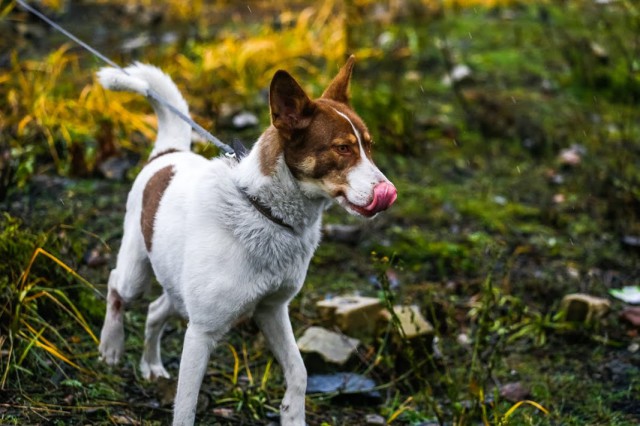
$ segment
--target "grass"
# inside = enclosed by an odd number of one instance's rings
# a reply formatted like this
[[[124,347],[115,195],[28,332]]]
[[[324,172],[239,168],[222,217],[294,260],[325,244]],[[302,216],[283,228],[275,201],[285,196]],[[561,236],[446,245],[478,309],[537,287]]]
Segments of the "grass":
[[[425,344],[393,343],[389,332],[368,342],[355,371],[368,373],[378,381],[384,402],[378,406],[339,405],[329,397],[308,397],[308,424],[361,424],[366,414],[379,413],[391,424],[637,424],[640,416],[635,396],[640,390],[637,353],[626,348],[637,340],[637,332],[617,319],[622,303],[613,301],[613,313],[596,326],[565,323],[559,309],[563,294],[580,291],[606,297],[609,289],[639,282],[638,248],[622,242],[640,233],[640,175],[638,168],[640,129],[637,118],[640,20],[633,2],[535,2],[484,7],[477,2],[412,2],[413,13],[395,9],[391,3],[327,2],[315,7],[303,2],[242,6],[225,3],[139,2],[141,13],[155,7],[162,18],[157,27],[146,24],[138,30],[179,32],[175,42],[150,44],[130,53],[113,48],[132,32],[122,1],[97,2],[106,23],[118,16],[126,29],[101,48],[124,65],[135,58],[161,66],[179,83],[198,122],[223,137],[254,138],[258,129],[239,131],[227,128],[221,116],[228,110],[256,112],[264,126],[268,118],[264,90],[275,68],[288,68],[317,96],[348,52],[359,57],[352,88],[354,105],[369,125],[376,142],[376,161],[399,188],[399,200],[390,211],[369,225],[356,245],[324,241],[312,263],[305,288],[290,307],[296,334],[319,322],[313,304],[329,294],[358,293],[380,297],[389,307],[396,303],[416,304],[435,326],[440,355]],[[105,93],[94,81],[95,62],[70,45],[55,44],[51,49],[46,41],[17,43],[0,67],[0,133],[0,157],[8,150],[11,160],[0,163],[0,183],[7,195],[0,233],[0,272],[2,400],[0,419],[5,423],[164,424],[170,412],[171,385],[148,385],[136,375],[144,321],[143,304],[127,313],[127,355],[123,366],[110,370],[96,361],[95,335],[101,324],[103,303],[91,286],[104,293],[107,274],[121,237],[121,223],[128,184],[95,179],[107,156],[141,158],[124,180],[130,179],[143,163],[154,134],[154,119],[145,101],[132,95]],[[253,326],[247,324],[234,331],[214,355],[203,386],[200,417],[204,424],[264,424],[270,421],[283,393],[283,378]],[[170,324],[163,342],[166,365],[171,373],[177,372],[184,322]],[[452,65],[465,64],[472,70],[471,79],[450,86],[443,81]],[[530,394],[516,402],[499,395],[503,384],[521,381]],[[578,165],[561,164],[559,152],[577,143],[585,150]],[[27,21],[25,16],[7,8],[0,32]],[[91,41],[94,27],[70,18],[68,28]],[[359,224],[334,207],[326,213],[326,222]],[[90,268],[86,259],[93,249],[106,261]],[[389,289],[388,274],[396,276],[400,287]],[[216,150],[199,145],[196,149],[211,157]]]

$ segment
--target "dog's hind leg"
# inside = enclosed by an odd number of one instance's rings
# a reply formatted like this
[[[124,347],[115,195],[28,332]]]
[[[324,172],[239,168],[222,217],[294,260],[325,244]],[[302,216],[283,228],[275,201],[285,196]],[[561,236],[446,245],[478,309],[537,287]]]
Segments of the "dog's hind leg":
[[[107,303],[105,318],[100,338],[99,350],[100,354],[100,359],[110,365],[117,364],[124,350],[124,333],[123,320],[124,310],[123,301],[116,288],[115,283],[118,279],[118,271],[115,269],[110,272],[108,288]]]
[[[153,380],[159,377],[169,378],[170,376],[163,365],[161,357],[161,336],[167,321],[175,312],[175,310],[167,294],[163,293],[160,297],[150,304],[146,321],[144,349],[140,365],[141,372],[144,378],[148,380]]]
[[[151,268],[143,244],[141,237],[131,237],[132,233],[125,232],[121,248],[118,255],[117,266],[110,274],[108,285],[107,304],[104,324],[101,332],[99,348],[100,358],[108,364],[113,365],[118,363],[124,351],[124,310],[127,304],[141,295],[150,284]]]

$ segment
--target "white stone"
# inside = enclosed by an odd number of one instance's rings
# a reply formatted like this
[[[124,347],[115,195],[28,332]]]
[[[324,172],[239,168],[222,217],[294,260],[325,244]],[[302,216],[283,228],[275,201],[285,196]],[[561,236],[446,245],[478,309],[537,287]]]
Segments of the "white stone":
[[[321,327],[312,326],[307,329],[297,342],[298,347],[302,353],[316,353],[320,355],[325,362],[341,365],[344,365],[356,351],[360,341],[350,337],[336,333]]]

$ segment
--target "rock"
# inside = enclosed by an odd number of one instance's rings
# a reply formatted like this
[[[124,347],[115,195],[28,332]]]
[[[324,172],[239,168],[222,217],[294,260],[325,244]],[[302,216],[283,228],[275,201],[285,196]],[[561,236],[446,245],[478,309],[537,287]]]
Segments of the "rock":
[[[223,407],[217,407],[212,410],[212,411],[215,416],[220,417],[226,419],[230,419],[234,417],[235,413],[234,409]]]
[[[622,243],[626,246],[636,248],[640,248],[640,236],[625,235],[622,239]]]
[[[308,328],[302,336],[298,339],[297,344],[302,354],[307,358],[311,355],[318,355],[324,363],[342,366],[356,353],[358,345],[360,344],[359,340],[333,332],[324,328],[312,326]],[[312,369],[320,370],[328,367],[311,359],[309,363],[305,362],[307,368]]]
[[[466,347],[470,347],[471,345],[471,341],[469,337],[466,333],[461,333],[457,336],[456,340],[460,345]]]
[[[511,382],[513,383],[508,383],[500,387],[500,396],[505,399],[511,402],[516,402],[524,400],[530,395],[530,390],[524,386],[521,382]]]
[[[444,85],[450,86],[454,84],[458,84],[472,79],[472,72],[468,65],[463,64],[455,65],[448,75],[446,75],[442,81]]]
[[[328,240],[342,243],[355,245],[359,242],[362,232],[361,228],[359,226],[339,224],[328,224],[323,227],[323,233],[324,237]]]
[[[636,328],[640,329],[640,307],[626,307],[620,314],[621,320]]]
[[[402,330],[402,334],[408,339],[412,339],[423,336],[433,337],[434,331],[433,327],[422,315],[418,307],[414,305],[412,306],[394,306],[394,312],[400,323],[400,327]],[[383,321],[387,323],[392,321],[392,315],[389,311],[385,310],[381,312],[380,316]]]
[[[327,300],[319,301],[316,305],[322,319],[329,324],[334,325],[347,334],[358,337],[368,337],[374,335],[376,330],[376,321],[382,308],[382,305],[379,299],[375,298],[355,296],[347,296],[345,297],[337,297]]]
[[[234,128],[239,130],[251,127],[254,127],[259,124],[259,120],[255,114],[245,111],[243,111],[233,116],[232,120],[232,124]]]
[[[582,158],[586,153],[586,148],[583,146],[578,144],[574,144],[569,148],[565,149],[561,151],[558,158],[559,162],[563,165],[570,166],[576,166],[580,164],[582,160]]]
[[[140,48],[145,47],[151,44],[151,38],[148,33],[144,33],[128,39],[123,42],[121,46],[122,51],[127,52],[131,52]]]
[[[123,181],[128,171],[133,165],[131,160],[127,158],[121,157],[112,157],[107,159],[98,166],[98,169],[103,176],[108,179],[118,181]]]
[[[497,195],[493,197],[493,201],[497,204],[503,206],[505,206],[508,202],[507,198],[501,195]]]
[[[554,204],[563,204],[566,200],[566,199],[565,195],[561,193],[558,193],[554,195],[552,200]]]
[[[381,398],[381,393],[376,389],[376,383],[371,379],[365,376],[353,373],[342,372],[333,374],[313,375],[308,376],[306,393],[320,393],[324,394],[337,393],[336,397],[341,396],[345,399],[356,399],[363,400],[370,402],[380,402]]]
[[[591,323],[603,317],[609,312],[610,306],[610,301],[606,299],[592,296],[586,294],[576,293],[574,294],[566,295],[561,302],[561,308],[565,313],[565,321]]]
[[[368,425],[378,425],[383,426],[387,424],[385,418],[382,416],[378,414],[367,414],[365,417],[365,424]]]
[[[572,278],[577,280],[580,279],[580,273],[578,269],[572,266],[568,266],[566,269],[567,275]]]
[[[607,50],[601,45],[591,40],[590,45],[591,51],[596,58],[602,63],[605,64],[607,63],[609,58],[609,54]]]

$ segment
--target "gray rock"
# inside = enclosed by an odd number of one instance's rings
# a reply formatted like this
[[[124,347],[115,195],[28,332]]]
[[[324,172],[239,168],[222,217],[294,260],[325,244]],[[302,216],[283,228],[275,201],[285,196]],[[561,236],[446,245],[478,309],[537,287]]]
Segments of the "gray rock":
[[[245,111],[243,111],[233,116],[232,120],[232,124],[234,128],[239,129],[243,129],[256,126],[259,124],[259,120],[255,114]]]
[[[385,418],[382,416],[378,414],[367,414],[365,417],[365,423],[368,425],[376,425],[383,426],[387,424]]]
[[[131,38],[125,40],[122,44],[121,49],[125,52],[130,52],[147,46],[151,44],[151,38],[148,33],[143,33]]]
[[[350,358],[356,353],[358,345],[360,344],[359,340],[333,332],[324,328],[312,326],[308,328],[302,336],[298,339],[297,344],[302,354],[317,354],[321,357],[323,361],[340,366],[345,365]]]
[[[337,224],[326,224],[323,228],[323,234],[327,240],[349,244],[357,244],[360,240],[362,233],[362,229],[358,226],[353,225]]]

